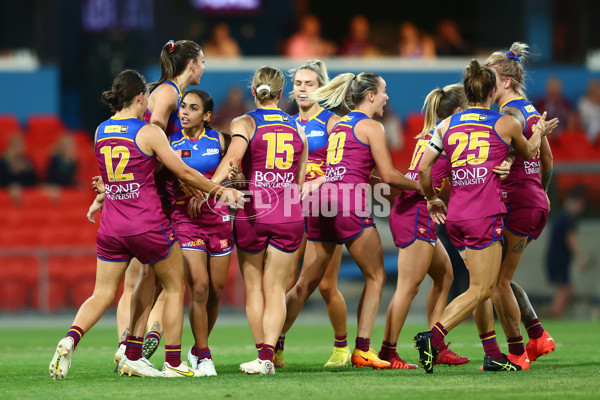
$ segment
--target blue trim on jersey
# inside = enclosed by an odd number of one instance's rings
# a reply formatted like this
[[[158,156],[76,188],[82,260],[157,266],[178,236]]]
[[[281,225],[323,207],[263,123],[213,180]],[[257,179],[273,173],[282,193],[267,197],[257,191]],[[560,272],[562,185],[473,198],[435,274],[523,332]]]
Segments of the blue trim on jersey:
[[[364,143],[360,140],[357,137],[355,133],[355,128],[358,123],[365,119],[372,119],[363,112],[358,110],[356,110],[351,112],[347,115],[355,114],[359,117],[361,113],[363,115],[362,116],[358,121],[354,122],[353,126],[352,127],[352,133],[356,141],[364,146],[368,148],[371,146]],[[353,115],[352,118],[356,118]]]
[[[154,155],[150,155],[142,151],[139,147],[136,141],[137,136],[140,130],[149,123],[146,122],[133,117],[125,118],[111,118],[103,122],[98,126],[96,138],[94,145],[95,148],[98,142],[99,141],[111,137],[131,140],[139,152],[144,156],[148,158],[154,157]],[[122,133],[118,132],[110,132],[106,133],[105,130],[107,126],[127,126],[127,132]]]
[[[267,124],[273,124],[286,125],[292,128],[296,133],[300,139],[303,139],[299,135],[295,120],[288,114],[278,108],[259,108],[245,113],[254,119],[255,123],[255,129],[252,138],[249,140],[248,145],[252,142],[256,135],[258,128],[263,126]],[[265,121],[264,115],[279,115],[283,118],[287,117],[287,121],[284,120],[280,121]]]
[[[314,151],[318,150],[328,145],[329,133],[327,129],[328,122],[335,113],[329,110],[322,108],[319,112],[314,115],[304,122],[301,119],[299,113],[293,116],[297,124],[303,128],[307,139],[309,154]],[[321,136],[311,136],[311,133],[316,130],[321,130],[324,134]],[[323,116],[326,118],[319,118]]]
[[[222,158],[222,150],[219,138],[219,132],[213,129],[204,130],[197,140],[190,139],[185,133],[185,129],[174,133],[170,137],[170,144],[171,148],[177,151],[190,151],[190,157],[182,158],[185,164],[203,174],[214,170],[219,164]]]

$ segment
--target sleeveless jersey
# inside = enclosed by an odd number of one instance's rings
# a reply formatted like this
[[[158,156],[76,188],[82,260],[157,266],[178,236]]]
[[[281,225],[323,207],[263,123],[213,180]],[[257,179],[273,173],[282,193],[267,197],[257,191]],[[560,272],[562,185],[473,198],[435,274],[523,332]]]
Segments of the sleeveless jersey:
[[[326,184],[321,190],[322,195],[327,186],[335,185],[337,192],[329,193],[329,203],[337,203],[337,210],[342,211],[354,211],[361,212],[360,217],[367,216],[367,192],[369,188],[368,182],[375,165],[370,146],[360,141],[355,134],[355,127],[359,122],[370,118],[362,111],[354,110],[342,118],[333,128],[328,141],[326,173]]]
[[[309,158],[307,166],[306,181],[314,180],[320,176],[325,176],[325,168],[328,139],[327,124],[332,115],[336,115],[332,111],[321,108],[316,114],[307,120],[302,120],[298,113],[293,117],[299,125],[302,126],[306,135],[309,149]]]
[[[443,186],[444,179],[450,176],[450,172],[451,168],[449,160],[446,155],[441,154],[439,158],[435,162],[432,168],[432,182],[435,192],[439,195]],[[433,135],[434,131],[433,129],[422,138],[418,140],[414,150],[410,165],[406,174],[407,178],[417,181],[419,180],[418,169],[423,153]],[[399,197],[402,199],[412,199],[425,201],[425,198],[416,191],[412,190],[404,190]]]
[[[262,223],[283,223],[303,220],[296,178],[298,164],[304,148],[304,144],[297,130],[296,124],[292,117],[278,108],[260,108],[247,113],[254,121],[256,125],[255,131],[242,160],[242,169],[248,182],[248,189],[251,193],[249,202],[245,203],[245,208],[237,211],[236,218],[254,219]]]
[[[500,138],[494,128],[497,120],[504,115],[481,107],[470,107],[469,109],[451,116],[449,128],[443,137],[443,148],[451,163],[451,191],[447,219],[453,221],[476,219],[499,214],[506,213],[506,209],[501,197],[501,186],[499,176],[493,172],[494,167],[499,166],[508,154],[509,145]]]
[[[365,119],[370,119],[364,112],[355,110],[343,117],[334,127],[329,137],[327,152],[326,179],[327,182],[336,184],[345,183],[353,184],[368,183],[371,174],[375,166],[375,162],[372,156],[370,146],[360,141],[355,135],[354,131],[356,124]]]
[[[228,228],[224,223],[229,224],[229,208],[225,205],[216,206],[218,201],[211,196],[201,205],[201,214],[194,218],[190,217],[187,210],[189,198],[182,190],[179,181],[172,173],[167,181],[167,188],[170,204],[173,209],[170,220],[180,229],[184,224],[188,228],[207,233],[219,232]],[[214,173],[221,160],[221,145],[219,137],[219,132],[213,129],[203,131],[197,139],[190,139],[183,129],[171,135],[169,139],[171,146],[182,159],[184,163],[210,179]]]
[[[502,183],[502,189],[506,194],[505,198],[506,202],[511,203],[513,208],[530,207],[536,207],[548,209],[546,194],[541,181],[540,170],[540,152],[538,151],[534,158],[526,161],[521,157],[516,155],[508,177]],[[526,125],[523,133],[526,139],[530,139],[533,133],[536,128],[536,124],[540,118],[540,115],[532,104],[523,97],[518,97],[503,104],[500,111],[506,107],[512,107],[518,109],[522,114],[526,121]]]
[[[178,114],[179,108],[181,104],[182,100],[182,95],[180,90],[178,86],[175,82],[171,81],[166,81],[155,87],[153,91],[157,89],[160,86],[166,84],[173,86],[176,90],[178,95],[177,107],[169,116],[165,130],[167,137],[176,132],[180,131],[182,128]],[[146,109],[144,116],[144,121],[149,122],[151,118],[152,114],[149,109]]]
[[[154,172],[156,164],[156,157],[145,154],[138,147],[135,141],[138,131],[147,123],[134,118],[118,119],[111,118],[98,126],[95,153],[105,187],[105,199],[99,232],[105,235],[114,236],[130,236],[149,231],[162,224],[167,223],[166,217],[162,210],[154,178]]]

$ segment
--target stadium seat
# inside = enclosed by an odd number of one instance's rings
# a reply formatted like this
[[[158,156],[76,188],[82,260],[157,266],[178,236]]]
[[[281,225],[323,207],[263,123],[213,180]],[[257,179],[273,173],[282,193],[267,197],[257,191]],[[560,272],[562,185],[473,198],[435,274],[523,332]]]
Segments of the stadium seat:
[[[60,117],[52,114],[34,114],[29,117],[27,123],[26,134],[42,140],[47,137],[52,142],[66,129]]]
[[[19,121],[15,114],[0,114],[0,136],[13,131],[18,131],[21,129]]]
[[[87,256],[70,256],[50,257],[48,262],[49,276],[51,281],[60,283],[62,290],[66,294],[63,300],[65,306],[76,308],[80,306],[86,299],[92,295],[95,283],[96,265],[96,258],[92,255]],[[58,300],[53,302],[58,304]]]
[[[0,310],[12,312],[21,310],[33,305],[34,292],[38,290],[38,273],[37,269],[38,265],[36,257],[20,257],[7,257],[2,259],[2,268],[0,268]]]

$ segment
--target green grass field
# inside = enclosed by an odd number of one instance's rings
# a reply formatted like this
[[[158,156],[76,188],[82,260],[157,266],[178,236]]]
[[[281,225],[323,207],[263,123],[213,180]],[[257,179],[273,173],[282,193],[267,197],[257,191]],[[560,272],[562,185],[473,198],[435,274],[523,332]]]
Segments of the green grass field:
[[[57,343],[68,328],[1,327],[0,358],[0,399],[48,398],[61,399],[105,399],[142,398],[151,399],[190,398],[213,399],[225,398],[244,399],[353,399],[430,398],[491,399],[600,398],[600,339],[597,322],[565,321],[544,323],[557,342],[557,351],[534,362],[529,371],[508,373],[485,373],[478,370],[484,356],[474,324],[467,322],[454,329],[447,338],[457,353],[471,358],[471,363],[460,367],[437,366],[433,375],[426,375],[423,370],[375,370],[346,367],[333,370],[321,368],[329,355],[332,344],[332,331],[325,321],[314,325],[302,323],[292,329],[286,340],[286,369],[278,369],[275,376],[247,376],[238,371],[239,363],[254,359],[256,355],[247,324],[242,321],[218,323],[210,339],[212,352],[219,376],[211,378],[183,379],[158,379],[121,377],[113,371],[113,356],[115,351],[116,329],[102,324],[86,334],[74,355],[70,372],[65,380],[53,382],[48,373],[48,366]],[[418,353],[412,346],[411,338],[423,325],[407,324],[399,340],[398,351],[407,361],[416,362]],[[376,324],[371,345],[378,350],[382,337],[383,325]],[[193,339],[188,327],[184,332],[183,347],[184,358]],[[164,359],[163,346],[151,360],[161,369]],[[352,347],[356,327],[351,325],[349,329]],[[501,338],[501,349],[506,352],[506,345]]]

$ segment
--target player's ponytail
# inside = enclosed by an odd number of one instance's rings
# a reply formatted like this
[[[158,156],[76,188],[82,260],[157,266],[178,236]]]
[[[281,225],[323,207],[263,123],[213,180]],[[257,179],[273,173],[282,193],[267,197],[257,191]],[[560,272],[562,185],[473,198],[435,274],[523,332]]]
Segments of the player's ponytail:
[[[278,98],[283,90],[285,82],[285,78],[283,74],[279,69],[267,66],[265,66],[258,69],[255,73],[252,82],[252,86],[254,89],[256,99],[261,103]]]
[[[190,60],[196,60],[199,56],[202,50],[198,44],[190,40],[182,40],[175,42],[171,39],[163,45],[160,56],[161,75],[159,80],[149,85],[150,92],[153,90],[159,85],[178,76],[184,72]]]
[[[424,101],[423,108],[425,111],[425,117],[423,130],[416,137],[417,139],[422,138],[435,127],[438,121],[443,120],[455,113],[457,108],[464,109],[468,106],[467,98],[462,84],[453,84],[446,86],[442,89],[437,88],[430,92]]]
[[[524,85],[525,75],[523,64],[527,61],[529,54],[529,47],[527,44],[519,42],[514,42],[508,51],[497,51],[491,54],[485,62],[484,65],[492,68],[497,71],[499,76],[502,78],[510,78],[511,82],[510,85],[511,89],[520,95],[524,97],[525,83]]]
[[[494,71],[490,68],[482,65],[474,58],[466,69],[466,73],[463,80],[464,90],[469,103],[470,104],[483,103],[489,96],[491,92],[496,86],[496,77]]]
[[[359,105],[366,97],[369,91],[377,93],[379,82],[379,76],[369,72],[363,72],[358,75],[351,73],[346,73],[338,75],[327,84],[309,95],[312,100],[319,102],[323,102],[323,106],[327,108],[334,108],[340,105],[352,109]]]

